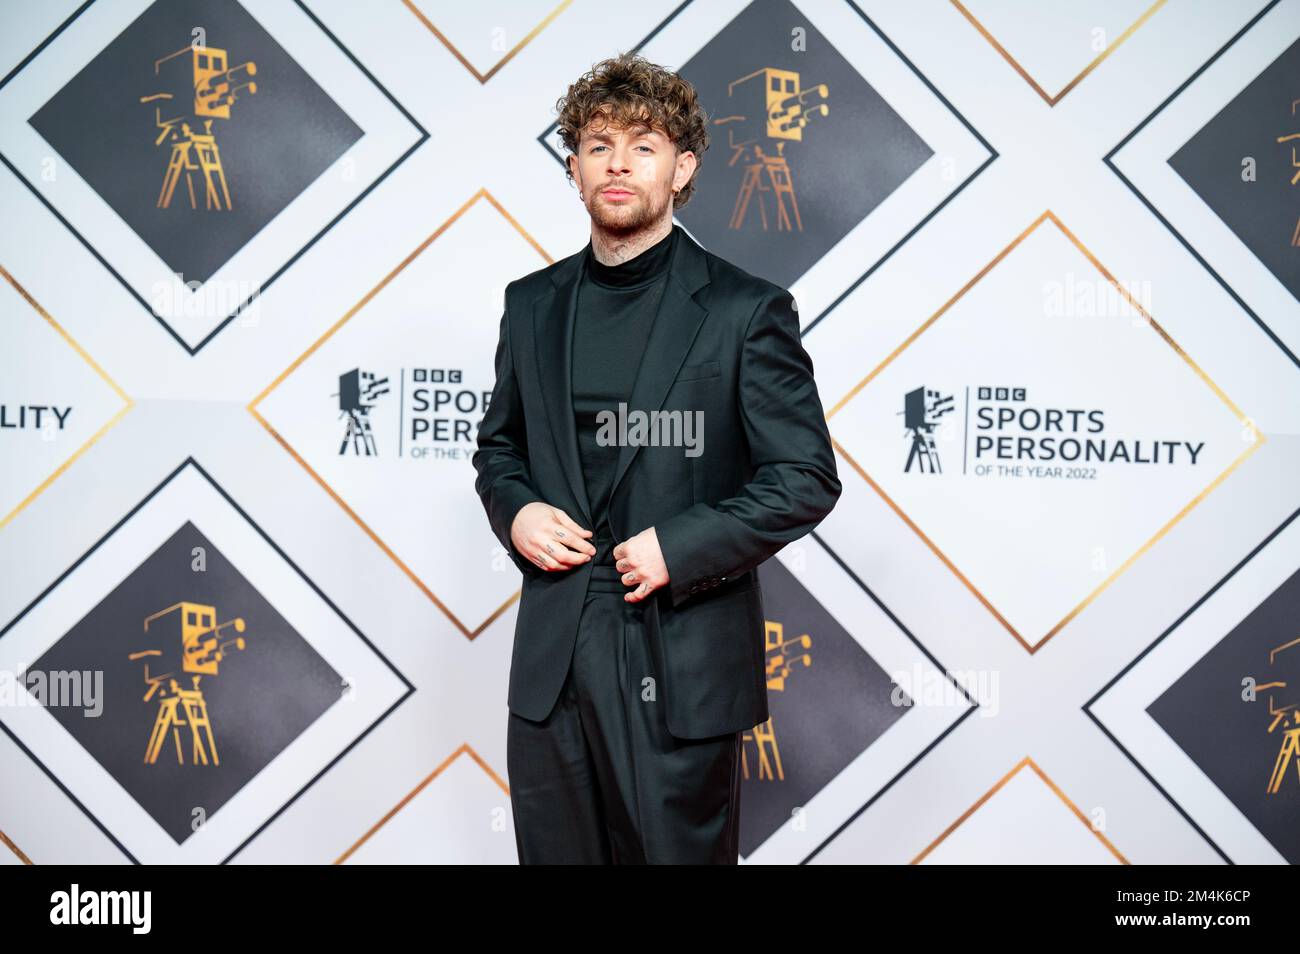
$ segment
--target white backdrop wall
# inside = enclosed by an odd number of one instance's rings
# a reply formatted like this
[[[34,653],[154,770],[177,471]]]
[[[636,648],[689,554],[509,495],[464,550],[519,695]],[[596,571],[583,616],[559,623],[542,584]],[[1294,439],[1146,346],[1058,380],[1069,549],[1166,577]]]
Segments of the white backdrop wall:
[[[794,292],[846,489],[830,518],[761,567],[773,718],[746,736],[741,849],[744,862],[1288,863],[1300,859],[1296,694],[1300,605],[1300,182],[1300,2],[702,0],[624,4],[407,0],[107,0],[4,4],[0,32],[0,461],[0,856],[6,863],[515,862],[505,758],[506,686],[520,577],[492,535],[473,488],[472,439],[488,392],[505,284],[581,248],[590,224],[562,168],[553,107],[568,85],[601,58],[635,48],[693,81],[713,122],[697,195],[677,219],[704,246]],[[743,222],[731,219],[748,168],[780,143],[794,193],[755,192]],[[194,117],[193,77],[232,68],[233,104]],[[763,117],[798,105],[811,118],[796,139]],[[209,131],[220,151],[220,174],[197,161]],[[190,158],[163,202],[171,158]]]

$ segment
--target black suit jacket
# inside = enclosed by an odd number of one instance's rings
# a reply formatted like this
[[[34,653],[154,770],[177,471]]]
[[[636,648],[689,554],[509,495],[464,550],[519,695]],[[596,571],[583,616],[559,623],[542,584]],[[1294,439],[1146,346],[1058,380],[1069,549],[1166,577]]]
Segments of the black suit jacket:
[[[631,389],[628,409],[703,411],[703,454],[687,457],[684,447],[621,445],[608,506],[611,529],[619,542],[653,525],[671,580],[643,600],[653,660],[660,675],[656,703],[665,706],[668,731],[680,738],[705,738],[749,728],[767,720],[764,611],[755,568],[774,553],[812,530],[830,511],[842,490],[810,357],[801,344],[797,314],[790,293],[707,252],[684,232],[678,236],[662,301]],[[496,383],[477,434],[476,486],[493,530],[524,576],[509,677],[508,707],[523,718],[543,720],[557,701],[571,658],[592,564],[545,572],[514,549],[509,531],[520,507],[537,499],[564,510],[582,527],[594,530],[580,460],[572,402],[571,352],[578,286],[591,245],[507,285],[495,359]]]

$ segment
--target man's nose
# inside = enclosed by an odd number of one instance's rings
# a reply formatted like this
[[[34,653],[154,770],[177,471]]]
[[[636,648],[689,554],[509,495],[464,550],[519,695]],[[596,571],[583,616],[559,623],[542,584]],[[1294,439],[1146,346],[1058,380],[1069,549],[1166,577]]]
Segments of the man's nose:
[[[609,155],[609,170],[612,172],[618,172],[623,173],[630,172],[630,149],[615,144],[611,149]]]

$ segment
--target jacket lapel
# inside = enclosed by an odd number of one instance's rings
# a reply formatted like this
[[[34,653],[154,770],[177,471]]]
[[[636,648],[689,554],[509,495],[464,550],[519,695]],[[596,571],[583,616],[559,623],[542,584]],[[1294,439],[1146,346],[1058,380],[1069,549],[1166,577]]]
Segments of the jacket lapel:
[[[629,411],[640,410],[648,413],[661,408],[701,325],[708,313],[708,308],[695,300],[695,294],[709,283],[708,270],[702,249],[683,231],[676,244],[665,289],[642,356],[627,405]],[[620,448],[610,494],[611,501],[640,446],[624,443]]]
[[[556,289],[535,302],[533,313],[537,370],[550,426],[569,485],[590,529],[593,524],[581,466],[573,407],[572,384],[572,350],[579,282],[586,271],[586,261],[590,253],[590,242],[581,252],[571,256],[550,274]],[[704,250],[683,230],[676,241],[662,298],[651,327],[627,403],[628,409],[649,412],[661,409],[668,392],[709,309],[695,298],[710,282]],[[610,500],[640,447],[625,443],[620,446],[610,493]]]
[[[581,466],[573,408],[571,360],[579,277],[585,268],[586,250],[570,257],[552,272],[552,280],[556,287],[533,304],[535,359],[549,427],[567,480],[584,519],[578,523],[589,529],[594,529]]]

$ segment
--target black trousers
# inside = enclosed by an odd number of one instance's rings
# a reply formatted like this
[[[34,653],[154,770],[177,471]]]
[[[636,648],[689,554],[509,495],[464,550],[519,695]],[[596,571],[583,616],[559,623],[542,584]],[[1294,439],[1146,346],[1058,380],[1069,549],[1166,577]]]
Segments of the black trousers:
[[[554,709],[543,722],[534,722],[511,712],[508,717],[507,768],[519,863],[602,864],[737,864],[738,850],[741,732],[705,739],[677,739],[667,731],[661,682],[654,668],[644,624],[645,604],[624,602],[625,588],[599,591],[594,580],[585,599],[569,671]]]

